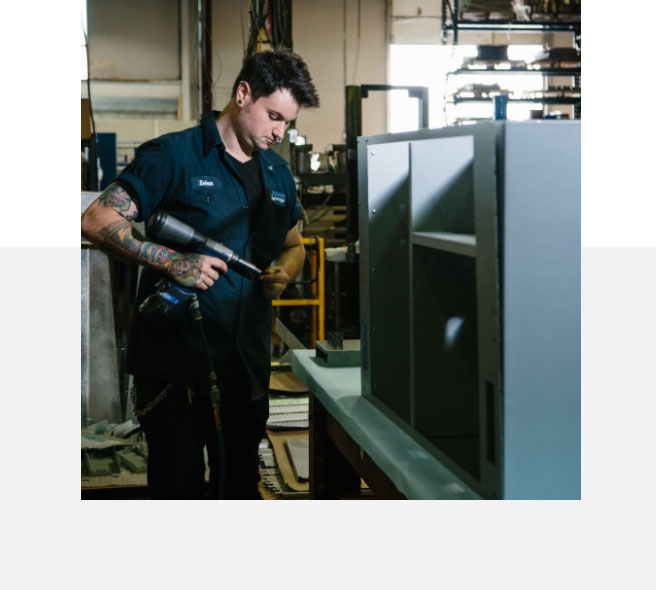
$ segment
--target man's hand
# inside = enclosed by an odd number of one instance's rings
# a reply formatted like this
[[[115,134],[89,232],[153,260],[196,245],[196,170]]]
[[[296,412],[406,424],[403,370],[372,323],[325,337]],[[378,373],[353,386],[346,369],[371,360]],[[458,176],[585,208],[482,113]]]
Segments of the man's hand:
[[[262,287],[262,291],[265,296],[271,299],[277,299],[282,295],[291,279],[291,278],[287,271],[282,266],[268,266],[259,277]]]
[[[301,237],[296,226],[288,231],[282,251],[275,263],[265,269],[259,279],[261,283],[263,295],[272,299],[278,299],[282,294],[291,280],[297,276],[302,269],[305,257],[304,250]]]
[[[177,282],[185,287],[206,290],[213,285],[215,281],[219,278],[219,272],[226,274],[228,269],[226,262],[218,258],[205,255],[190,253],[183,254],[179,253],[175,253],[170,255],[166,268],[169,275]]]
[[[219,277],[219,273],[227,273],[227,264],[219,258],[193,253],[183,254],[161,245],[138,239],[133,235],[131,222],[138,217],[138,205],[121,185],[113,183],[89,206],[82,217],[82,235],[108,254],[135,263],[142,264],[166,273],[182,286],[204,290],[212,286]]]

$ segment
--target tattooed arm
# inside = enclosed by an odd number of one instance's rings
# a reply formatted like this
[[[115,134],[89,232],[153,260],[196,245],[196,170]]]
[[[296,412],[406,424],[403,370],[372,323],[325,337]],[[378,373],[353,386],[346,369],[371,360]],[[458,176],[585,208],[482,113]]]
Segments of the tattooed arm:
[[[106,253],[127,261],[148,266],[166,273],[183,286],[199,288],[205,290],[217,280],[220,272],[227,273],[227,265],[222,259],[193,253],[183,254],[155,243],[139,240],[133,236],[131,223],[138,215],[138,205],[119,184],[113,183],[88,207],[82,217],[82,235]]]

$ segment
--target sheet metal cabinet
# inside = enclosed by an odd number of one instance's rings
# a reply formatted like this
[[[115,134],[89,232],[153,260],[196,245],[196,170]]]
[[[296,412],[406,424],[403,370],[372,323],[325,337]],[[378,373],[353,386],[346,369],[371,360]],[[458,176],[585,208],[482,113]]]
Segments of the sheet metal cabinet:
[[[580,121],[492,121],[466,126],[358,138],[362,376],[362,393],[484,498],[580,499]]]

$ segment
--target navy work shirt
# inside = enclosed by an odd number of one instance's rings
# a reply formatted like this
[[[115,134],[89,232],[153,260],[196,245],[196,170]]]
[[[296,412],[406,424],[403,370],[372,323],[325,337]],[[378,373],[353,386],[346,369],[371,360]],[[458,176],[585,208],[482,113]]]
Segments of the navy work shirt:
[[[134,159],[117,178],[140,203],[139,220],[147,221],[155,210],[162,210],[229,248],[241,257],[264,269],[280,255],[286,235],[300,217],[302,211],[296,202],[295,183],[285,160],[271,150],[254,152],[259,161],[264,192],[257,216],[251,221],[246,191],[227,154],[216,125],[217,110],[203,117],[198,127],[164,135],[145,143],[138,148]],[[268,393],[270,370],[270,346],[272,319],[272,301],[264,296],[258,279],[246,279],[231,269],[205,291],[197,290],[204,328],[217,372],[228,371],[241,358],[251,378],[252,396],[255,400]],[[190,321],[188,326],[177,328],[162,319],[152,319],[139,312],[137,307],[156,290],[155,283],[166,275],[145,267],[141,274],[128,347],[128,372],[195,386],[206,384],[208,369],[207,357],[196,326]],[[165,244],[179,252],[180,246]]]

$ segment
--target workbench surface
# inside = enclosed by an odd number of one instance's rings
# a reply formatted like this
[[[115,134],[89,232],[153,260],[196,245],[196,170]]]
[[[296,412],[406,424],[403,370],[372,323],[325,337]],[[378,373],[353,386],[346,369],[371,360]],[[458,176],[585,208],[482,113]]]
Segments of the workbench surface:
[[[361,395],[360,367],[338,368],[329,368],[315,357],[315,350],[295,350],[292,354],[292,370],[306,385],[317,399],[353,440],[377,465],[407,499],[479,499],[478,495],[416,441],[369,401]]]

